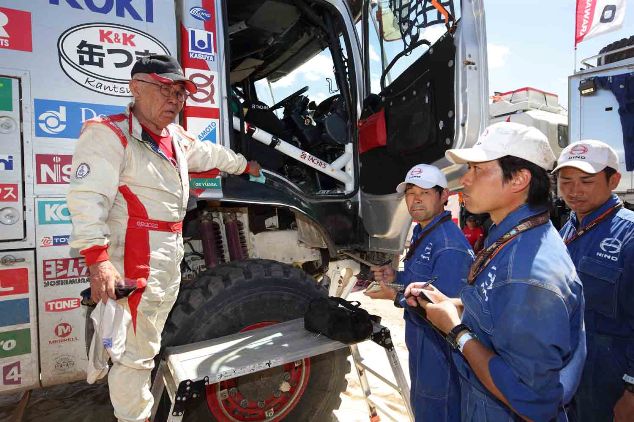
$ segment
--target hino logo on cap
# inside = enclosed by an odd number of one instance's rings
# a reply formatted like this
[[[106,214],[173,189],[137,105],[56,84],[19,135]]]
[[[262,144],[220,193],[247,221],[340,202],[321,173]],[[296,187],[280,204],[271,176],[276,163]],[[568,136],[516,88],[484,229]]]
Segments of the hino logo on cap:
[[[579,155],[586,154],[588,151],[588,147],[585,145],[584,145],[580,144],[582,145],[577,145],[571,148],[569,153],[571,154],[569,155]]]
[[[190,15],[196,19],[203,21],[207,21],[211,19],[211,13],[205,9],[200,7],[192,7],[189,11]]]

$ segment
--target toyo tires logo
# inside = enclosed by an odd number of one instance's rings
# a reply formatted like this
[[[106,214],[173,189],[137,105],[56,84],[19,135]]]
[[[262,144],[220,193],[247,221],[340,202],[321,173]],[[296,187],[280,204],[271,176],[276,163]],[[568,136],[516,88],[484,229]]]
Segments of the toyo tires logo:
[[[137,29],[122,25],[101,23],[91,23],[75,26],[62,33],[57,43],[60,66],[67,76],[78,84],[92,91],[107,95],[122,97],[127,97],[131,96],[128,84],[132,67],[138,58],[153,54],[171,54],[166,46],[154,37]]]

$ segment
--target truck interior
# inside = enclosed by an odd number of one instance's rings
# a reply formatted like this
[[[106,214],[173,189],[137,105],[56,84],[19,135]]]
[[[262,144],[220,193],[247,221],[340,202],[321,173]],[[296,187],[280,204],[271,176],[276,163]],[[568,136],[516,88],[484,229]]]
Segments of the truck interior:
[[[327,163],[331,163],[344,155],[347,146],[354,146],[353,167],[345,169],[354,180],[354,187],[373,195],[391,194],[408,169],[416,163],[432,163],[444,156],[444,151],[454,145],[454,81],[456,13],[452,1],[428,2],[385,1],[367,7],[371,21],[362,18],[362,1],[350,1],[349,5],[357,22],[363,20],[368,27],[381,33],[381,51],[395,57],[371,75],[367,59],[367,75],[356,75],[351,56],[353,45],[340,13],[328,2],[317,0],[244,0],[228,2],[228,24],[232,110],[244,124],[256,126]],[[241,130],[233,132],[232,147],[249,158],[259,161],[267,171],[304,195],[313,196],[343,196],[353,192],[344,183],[253,139]],[[318,67],[312,75],[317,80],[310,89],[293,73],[307,64]],[[445,34],[433,42],[426,39],[422,29],[436,25]],[[374,85],[375,94],[370,94],[370,78],[381,79],[380,88]],[[396,22],[394,10],[402,16],[402,22]],[[387,13],[393,14],[391,23],[384,19]],[[320,84],[322,92],[315,92],[314,84]],[[416,23],[406,31],[407,21]],[[382,44],[387,41],[393,41],[387,49]],[[389,73],[399,75],[391,81]],[[286,95],[278,99],[279,90]]]

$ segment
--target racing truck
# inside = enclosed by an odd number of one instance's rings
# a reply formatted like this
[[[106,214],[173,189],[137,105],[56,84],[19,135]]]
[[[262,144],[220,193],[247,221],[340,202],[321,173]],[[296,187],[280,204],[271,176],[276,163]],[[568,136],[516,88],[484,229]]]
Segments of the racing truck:
[[[134,60],[153,53],[177,56],[187,76],[197,84],[198,92],[187,99],[178,122],[200,141],[221,144],[262,164],[264,181],[222,174],[216,171],[190,175],[191,201],[182,229],[185,246],[180,294],[163,331],[163,347],[181,345],[250,330],[300,317],[311,299],[328,295],[345,297],[369,262],[380,263],[402,251],[410,221],[407,209],[394,189],[411,166],[418,163],[433,163],[444,170],[453,188],[462,170],[444,159],[445,149],[472,145],[488,120],[488,90],[483,0],[175,0],[52,0],[0,1],[0,393],[11,393],[86,379],[87,309],[80,305],[80,291],[88,287],[88,270],[81,256],[68,245],[72,221],[65,201],[73,151],[84,120],[121,112],[132,99],[128,84]],[[253,421],[328,421],[346,387],[347,351],[336,351],[205,387],[205,395],[188,414],[190,420]]]

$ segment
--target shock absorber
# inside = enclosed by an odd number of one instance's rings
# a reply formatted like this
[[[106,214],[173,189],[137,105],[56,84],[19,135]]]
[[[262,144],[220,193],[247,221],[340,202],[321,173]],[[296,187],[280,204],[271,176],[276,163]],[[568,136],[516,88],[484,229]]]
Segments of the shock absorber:
[[[243,260],[248,258],[248,248],[246,239],[246,235],[243,222],[238,219],[235,213],[230,213],[228,219],[225,220],[225,229],[229,253],[231,261],[238,260]]]
[[[202,213],[200,220],[200,232],[205,263],[207,268],[212,268],[226,261],[224,255],[224,251],[220,226],[217,222],[213,220],[213,213],[206,211]]]

